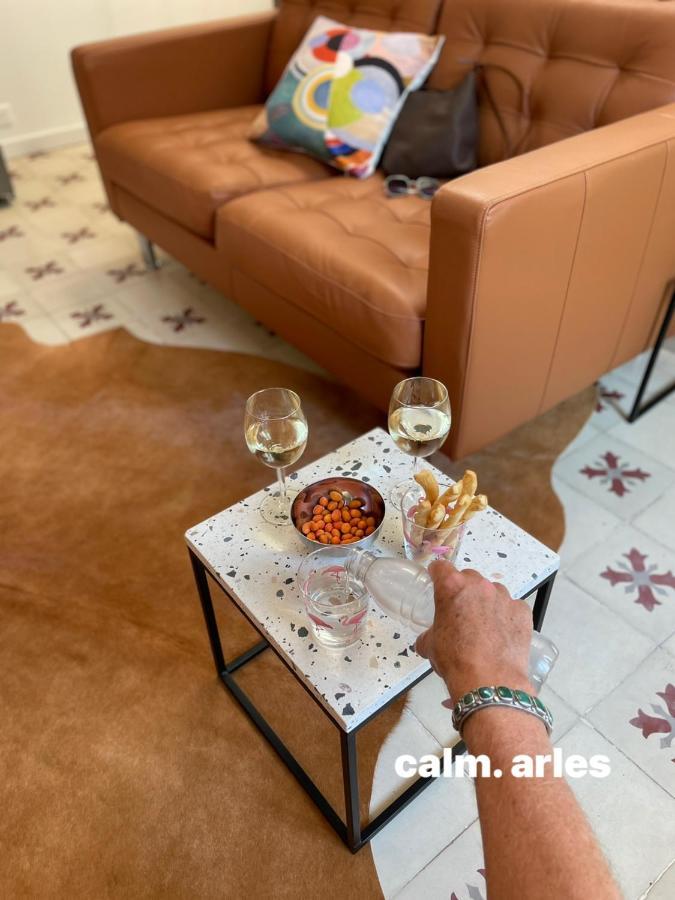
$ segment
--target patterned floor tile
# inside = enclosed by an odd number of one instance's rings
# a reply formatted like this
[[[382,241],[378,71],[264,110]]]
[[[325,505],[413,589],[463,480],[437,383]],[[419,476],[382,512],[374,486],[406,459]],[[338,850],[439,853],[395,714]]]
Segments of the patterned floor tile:
[[[644,399],[647,400],[675,379],[675,346],[671,339],[663,347],[657,358]],[[632,389],[624,401],[620,402],[621,407],[627,409],[629,402],[631,403],[642,379],[650,354],[648,350],[622,365],[601,379],[602,383],[608,382],[614,377],[619,378]]]
[[[105,268],[83,271],[73,265],[69,273],[57,279],[40,281],[33,284],[29,289],[30,293],[44,309],[47,314],[57,314],[62,310],[71,308],[74,304],[87,305],[101,298],[109,296],[115,292],[115,280]]]
[[[594,438],[598,437],[600,430],[595,423],[599,417],[597,413],[592,415],[570,444],[566,447],[561,455],[561,458],[575,452]]]
[[[69,343],[70,339],[66,335],[50,317],[43,316],[29,319],[21,323],[21,326],[28,336],[36,343],[51,346],[56,346]]]
[[[539,695],[540,699],[547,705],[553,716],[553,723],[552,740],[556,745],[560,740],[578,720],[579,716],[577,712],[566,702],[546,683],[542,688]]]
[[[675,803],[669,795],[610,742],[587,724],[580,722],[559,742],[566,757],[577,753],[587,757],[597,754],[610,758],[611,774],[604,779],[587,777],[570,780],[570,785],[586,813],[627,900],[636,900],[645,892],[656,873],[662,872],[673,858],[672,820],[675,813]],[[588,897],[594,896],[590,887]]]
[[[406,699],[406,709],[418,719],[427,731],[431,733],[441,747],[451,747],[459,740],[459,736],[452,726],[451,711],[441,705],[443,701],[448,699],[449,694],[445,683],[435,672],[431,672],[425,679],[408,692]]]
[[[407,788],[413,779],[404,779],[395,773],[395,760],[399,754],[408,753],[418,757],[426,753],[440,754],[441,746],[410,712],[404,709],[394,729],[387,737],[381,751],[374,776],[369,808],[371,818],[378,814],[392,801]]]
[[[116,305],[106,298],[98,300],[91,300],[85,303],[75,302],[53,314],[51,318],[58,328],[72,340],[77,340],[95,333],[99,333],[117,328],[123,324],[118,314]]]
[[[667,468],[643,451],[621,441],[608,432],[600,434],[573,453],[558,459],[554,467],[554,474],[575,489],[622,519],[629,519],[643,510],[665,491],[675,480],[675,470]]]
[[[396,895],[398,900],[459,900],[486,900],[487,895],[484,868],[482,843],[479,822],[475,821],[430,862]]]
[[[675,552],[675,485],[650,506],[633,521],[635,526]]]
[[[568,578],[658,644],[675,632],[675,553],[631,526],[626,524],[621,526],[586,554],[575,560],[574,565],[568,568]]]
[[[4,270],[0,270],[0,299],[4,298],[13,299],[24,293],[24,286],[23,282],[8,271]]]
[[[553,474],[552,485],[564,508],[566,528],[563,543],[558,551],[561,558],[562,571],[570,570],[573,560],[597,543],[603,541],[622,521],[612,513],[568,485],[565,481]]]
[[[598,430],[604,431],[617,424],[624,421],[632,405],[636,391],[636,385],[626,378],[614,373],[609,373],[601,378],[598,387],[598,401],[592,421]]]
[[[637,631],[624,620],[563,576],[558,576],[550,602],[543,631],[558,647],[560,655],[548,681],[550,688],[580,714],[585,713],[622,682],[644,659],[656,643]]]
[[[44,316],[44,311],[34,298],[24,292],[23,294],[11,295],[0,299],[0,323],[11,323],[22,324],[30,319]]]
[[[588,715],[589,721],[606,737],[637,765],[675,798],[675,657],[659,648],[647,658],[629,678]]]
[[[667,466],[675,466],[675,430],[672,426],[672,416],[670,408],[663,403],[659,403],[652,409],[645,413],[634,423],[622,422],[612,427],[607,433],[609,439],[615,438],[647,454]]]
[[[371,848],[385,898],[393,897],[424,867],[477,818],[477,812],[473,782],[468,778],[438,778],[411,804],[371,841]],[[400,743],[398,753],[411,752]]]
[[[645,896],[649,900],[672,900],[675,895],[675,862],[673,862],[665,872],[658,878]]]

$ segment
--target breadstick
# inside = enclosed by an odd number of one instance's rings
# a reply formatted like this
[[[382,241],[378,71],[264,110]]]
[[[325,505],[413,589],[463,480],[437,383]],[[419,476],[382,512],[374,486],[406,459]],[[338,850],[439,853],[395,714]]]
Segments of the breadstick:
[[[436,503],[430,510],[427,520],[426,527],[431,528],[437,528],[445,518],[445,508],[441,503]]]
[[[448,524],[450,528],[457,526],[461,520],[473,499],[467,495],[463,495],[458,500],[450,515]]]
[[[451,501],[462,493],[462,479],[461,479],[446,489],[446,491],[438,498],[438,502],[442,503],[446,508]]]
[[[422,526],[426,526],[427,521],[431,506],[430,501],[425,499],[420,501],[414,516],[415,523]]]
[[[424,470],[414,475],[415,481],[422,487],[426,494],[426,498],[432,506],[436,503],[439,493],[439,487],[436,479],[430,470]]]
[[[473,516],[482,511],[487,507],[487,497],[484,495],[477,495],[465,513],[462,521],[465,522],[469,521]]]
[[[475,494],[477,487],[477,476],[475,472],[471,470],[466,470],[462,479],[463,485],[463,493]]]

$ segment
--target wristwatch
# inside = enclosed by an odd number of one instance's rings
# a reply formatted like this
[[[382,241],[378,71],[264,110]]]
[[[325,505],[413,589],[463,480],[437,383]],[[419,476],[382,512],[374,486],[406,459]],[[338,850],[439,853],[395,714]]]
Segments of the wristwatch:
[[[485,708],[494,707],[510,708],[531,714],[543,722],[550,736],[554,717],[542,701],[524,691],[503,686],[482,686],[463,695],[454,705],[452,715],[453,726],[461,735],[463,726],[467,719],[477,711]]]

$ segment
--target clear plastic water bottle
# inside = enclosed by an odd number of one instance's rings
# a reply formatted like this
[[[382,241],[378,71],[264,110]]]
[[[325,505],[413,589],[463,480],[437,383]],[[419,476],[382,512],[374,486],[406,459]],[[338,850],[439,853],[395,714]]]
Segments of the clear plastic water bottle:
[[[371,552],[355,549],[348,567],[350,577],[363,584],[378,606],[389,616],[420,633],[431,627],[434,617],[434,586],[428,571],[420,564],[407,559],[379,556]],[[529,663],[529,678],[538,693],[558,658],[558,650],[552,642],[537,632],[533,632]]]

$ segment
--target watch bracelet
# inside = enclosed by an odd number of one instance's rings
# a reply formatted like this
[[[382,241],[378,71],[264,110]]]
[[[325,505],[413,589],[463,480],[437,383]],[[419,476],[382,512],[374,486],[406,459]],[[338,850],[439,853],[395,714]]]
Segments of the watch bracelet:
[[[550,711],[542,701],[524,691],[500,685],[498,686],[482,686],[463,695],[453,707],[452,716],[453,727],[461,736],[464,723],[472,714],[481,709],[490,708],[507,708],[514,709],[531,714],[543,722],[550,737],[553,723],[553,717]]]

